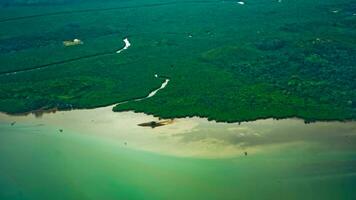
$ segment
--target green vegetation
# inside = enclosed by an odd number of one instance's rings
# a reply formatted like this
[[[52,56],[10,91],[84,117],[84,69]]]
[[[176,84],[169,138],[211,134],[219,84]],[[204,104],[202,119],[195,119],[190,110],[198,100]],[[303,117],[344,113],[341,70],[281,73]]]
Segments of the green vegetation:
[[[160,85],[162,80],[154,78],[154,74],[171,77],[168,86],[153,97],[144,101],[121,104],[115,107],[115,111],[131,110],[153,114],[165,118],[192,116],[203,116],[213,120],[233,122],[272,117],[276,118],[299,117],[307,121],[324,120],[342,120],[355,119],[356,115],[356,6],[352,0],[303,1],[294,0],[281,2],[262,0],[248,2],[244,5],[240,5],[233,1],[136,1],[109,1],[104,3],[88,2],[79,4],[63,3],[53,6],[42,5],[37,7],[19,6],[7,6],[0,9],[0,20],[14,18],[15,20],[0,22],[0,96],[0,110],[9,113],[19,113],[42,109],[57,108],[61,109],[98,107],[145,96],[152,90]],[[8,75],[6,73],[83,57],[85,58],[70,62],[66,62],[37,70]],[[83,46],[63,47],[62,41],[78,38],[84,41]],[[132,45],[129,49],[118,55],[114,52],[122,47],[124,37],[128,37]],[[41,14],[56,12],[60,14],[46,16]],[[36,16],[26,19],[16,19],[22,16]]]

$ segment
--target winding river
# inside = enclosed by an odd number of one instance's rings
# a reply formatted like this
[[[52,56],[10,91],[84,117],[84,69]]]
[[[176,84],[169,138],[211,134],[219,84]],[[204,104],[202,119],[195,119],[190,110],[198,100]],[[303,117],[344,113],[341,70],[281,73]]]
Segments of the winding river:
[[[298,119],[273,120],[269,119],[251,122],[226,124],[195,117],[175,119],[173,124],[156,128],[140,127],[140,123],[159,120],[157,118],[143,113],[125,112],[116,113],[112,111],[113,105],[96,109],[63,111],[46,114],[39,118],[33,115],[23,116],[11,116],[0,113],[0,196],[4,199],[85,199],[168,199],[173,196],[178,199],[235,199],[236,194],[243,199],[316,199],[337,199],[329,197],[336,194],[338,199],[347,199],[356,195],[353,184],[356,180],[356,122],[319,122],[307,124]]]
[[[137,124],[160,120],[156,117],[141,113],[112,111],[114,106],[129,102],[125,101],[110,106],[98,108],[47,113],[40,117],[31,114],[26,116],[14,116],[0,113],[0,199],[139,199],[169,199],[173,196],[178,199],[236,199],[236,194],[243,199],[328,199],[336,194],[338,200],[356,196],[356,192],[353,187],[356,180],[356,122],[319,122],[308,124],[299,119],[287,119],[281,120],[267,119],[241,123],[219,123],[199,117],[174,119],[174,123],[156,128],[142,127]],[[168,85],[170,79],[154,74],[154,78],[164,79],[160,87],[148,93],[146,97],[135,99],[130,101],[141,101],[155,96]],[[115,53],[120,53],[130,47],[130,41],[124,38],[125,46]],[[253,192],[257,187],[258,193]]]
[[[123,51],[128,49],[131,45],[131,44],[128,39],[129,38],[125,38],[123,41],[125,45],[124,46],[123,48],[115,52],[117,53],[121,53]]]
[[[123,39],[124,45],[125,46],[116,51],[109,51],[96,53],[78,57],[64,60],[57,61],[41,65],[34,66],[27,68],[14,70],[2,72],[0,72],[0,76],[4,76],[15,75],[19,73],[31,72],[32,71],[41,70],[58,65],[65,64],[81,60],[98,57],[109,55],[117,54],[121,53],[129,48],[131,45],[127,37]]]
[[[267,119],[241,123],[219,123],[199,117],[174,119],[174,123],[156,128],[142,127],[137,124],[160,120],[156,117],[140,113],[111,111],[115,105],[98,108],[47,113],[39,118],[32,114],[25,116],[13,116],[0,113],[0,199],[173,199],[250,199],[354,199],[356,195],[354,188],[356,180],[356,122],[319,122],[308,124],[299,119],[285,119],[281,120]],[[170,80],[155,73],[154,78],[164,79],[160,87],[150,92],[146,97],[135,99],[130,101],[141,101],[155,96],[168,85]],[[130,47],[130,42],[124,38],[125,47],[115,52],[120,53]]]

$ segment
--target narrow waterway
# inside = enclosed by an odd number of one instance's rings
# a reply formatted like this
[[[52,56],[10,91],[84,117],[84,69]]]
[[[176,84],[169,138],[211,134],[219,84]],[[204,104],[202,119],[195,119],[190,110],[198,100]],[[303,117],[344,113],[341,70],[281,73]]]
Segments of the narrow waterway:
[[[41,65],[34,66],[22,69],[13,70],[2,72],[0,72],[0,76],[4,76],[15,75],[20,73],[24,73],[39,70],[43,70],[48,68],[51,67],[64,64],[70,63],[86,59],[94,58],[103,56],[112,55],[116,53],[118,54],[128,49],[131,45],[127,37],[123,39],[124,45],[125,46],[116,51],[109,51],[101,52],[93,54],[81,56],[79,57],[62,60],[49,63]]]

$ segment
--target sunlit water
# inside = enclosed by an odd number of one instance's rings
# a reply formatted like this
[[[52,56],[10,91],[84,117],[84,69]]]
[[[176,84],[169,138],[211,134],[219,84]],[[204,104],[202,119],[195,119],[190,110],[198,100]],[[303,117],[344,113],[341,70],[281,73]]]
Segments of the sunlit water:
[[[306,124],[300,119],[275,120],[269,119],[237,124],[216,123],[199,118],[175,119],[173,124],[153,129],[136,124],[159,120],[155,117],[139,113],[128,112],[114,113],[111,106],[88,110],[77,110],[46,114],[39,118],[32,115],[24,116],[10,116],[0,113],[0,199],[47,199],[51,200],[60,199],[97,199],[101,200],[118,199],[243,199],[324,199],[356,199],[356,122],[321,122]],[[240,14],[224,18],[235,21],[230,23],[216,23],[199,15],[182,15],[166,16],[165,12],[159,16],[145,19],[145,15],[136,14],[128,15],[124,10],[117,10],[115,21],[125,21],[129,18],[132,24],[151,21],[167,22],[167,34],[187,35],[192,39],[204,39],[203,31],[207,30],[217,37],[246,36],[264,35],[266,24],[261,27],[253,19],[259,20],[266,17],[266,23],[273,18],[286,20],[286,24],[300,24],[302,28],[308,28],[308,22],[303,24],[305,18],[319,19],[327,16],[328,20],[338,16],[345,16],[344,22],[349,22],[348,18],[356,14],[338,7],[324,9],[316,6],[324,16],[314,15],[307,8],[315,6],[312,1],[304,1],[293,10],[291,6],[295,1],[285,1],[281,5],[287,4],[282,14],[266,6],[281,3],[281,1],[272,1],[261,4],[262,11],[257,12],[251,7],[260,3],[252,1],[220,2],[213,6],[219,9],[229,7],[225,12]],[[19,29],[24,22],[10,26],[5,23],[6,31],[21,35],[25,29]],[[131,49],[131,37],[123,39],[125,46],[115,52],[128,53]],[[161,42],[166,36],[157,29],[147,37]],[[156,23],[147,23],[148,28],[127,27],[134,34],[145,32]],[[192,21],[191,26],[187,23],[182,30],[172,30],[170,25],[179,22]],[[160,88],[148,94],[147,98],[151,97],[168,84],[168,78]],[[94,20],[83,24],[93,26],[99,16],[93,15]],[[41,31],[41,23],[36,23],[33,33]],[[220,12],[214,10],[209,15],[219,18]],[[334,32],[341,32],[340,24],[336,23]],[[192,2],[198,7],[203,6],[203,1]],[[70,15],[69,20],[77,20],[78,15]],[[279,25],[272,23],[270,27],[278,29]],[[297,19],[287,20],[295,13]],[[217,27],[227,27],[229,31],[221,30]],[[48,24],[52,26],[54,20],[48,19]],[[321,35],[317,30],[315,35],[318,39]],[[132,47],[139,45],[135,43],[134,36]],[[31,12],[20,16],[33,15]],[[229,44],[231,40],[222,40]],[[108,19],[101,24],[106,25]],[[324,26],[319,32],[326,30]],[[331,17],[326,13],[333,13]]]
[[[0,192],[2,199],[281,199],[354,199],[356,194],[353,188],[356,180],[356,122],[322,122],[306,124],[301,120],[296,119],[276,120],[270,119],[238,124],[217,123],[198,118],[175,119],[173,124],[153,129],[137,126],[137,124],[159,119],[143,114],[130,112],[114,113],[111,106],[98,109],[66,111],[46,114],[37,119],[34,115],[24,116],[14,116],[0,115]]]

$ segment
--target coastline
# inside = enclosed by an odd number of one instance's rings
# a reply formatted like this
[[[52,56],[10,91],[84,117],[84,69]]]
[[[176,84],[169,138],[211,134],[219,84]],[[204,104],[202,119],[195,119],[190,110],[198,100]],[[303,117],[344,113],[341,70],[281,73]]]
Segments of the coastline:
[[[159,118],[141,113],[127,112],[112,112],[113,105],[101,108],[84,110],[61,111],[46,114],[41,117],[36,117],[35,115],[21,116],[12,116],[4,114],[0,114],[0,121],[3,126],[15,129],[29,129],[42,130],[37,126],[49,127],[53,130],[51,134],[56,134],[65,135],[74,133],[87,137],[98,137],[103,139],[112,141],[118,145],[127,148],[160,154],[180,157],[215,158],[230,158],[242,156],[244,152],[248,152],[249,155],[260,154],[261,152],[272,151],[293,145],[308,145],[316,142],[323,146],[339,146],[345,148],[353,148],[350,144],[347,135],[351,140],[356,134],[356,122],[318,122],[310,124],[305,124],[301,119],[285,119],[281,120],[267,119],[241,123],[221,123],[212,121],[208,121],[208,119],[195,117],[174,119],[173,123],[155,128],[138,126],[140,124],[160,120]]]
[[[71,132],[78,133],[85,136],[103,137],[131,149],[171,156],[205,158],[213,159],[237,157],[247,153],[252,154],[284,148],[293,145],[302,145],[299,143],[308,143],[319,134],[330,134],[334,137],[341,137],[345,134],[356,135],[356,121],[319,121],[309,124],[303,119],[294,117],[277,119],[270,117],[251,121],[235,122],[224,122],[207,117],[191,116],[183,116],[172,118],[163,118],[158,115],[131,110],[127,111],[115,111],[116,107],[126,103],[142,101],[155,96],[158,92],[166,87],[170,81],[169,77],[154,74],[154,78],[164,79],[161,86],[150,91],[146,96],[123,101],[105,106],[86,109],[77,109],[63,110],[55,108],[22,114],[13,115],[0,112],[0,124],[5,121],[13,127],[22,126],[35,126],[39,124],[57,129],[60,134]],[[156,128],[152,126],[141,126],[147,124],[165,122],[165,120],[172,120]],[[327,137],[322,139],[321,144],[330,142]],[[277,142],[280,137],[287,140]],[[303,140],[296,139],[302,135]]]

